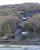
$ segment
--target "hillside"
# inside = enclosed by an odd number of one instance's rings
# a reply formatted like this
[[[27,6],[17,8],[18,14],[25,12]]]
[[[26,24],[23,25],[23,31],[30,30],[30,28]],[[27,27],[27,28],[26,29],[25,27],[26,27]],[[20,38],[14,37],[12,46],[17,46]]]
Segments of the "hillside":
[[[23,10],[28,11],[36,9],[40,9],[40,4],[36,3],[23,3],[25,4],[21,4],[11,5],[6,5],[0,6],[0,15],[5,15],[3,16],[10,15],[15,15],[19,12],[18,11],[22,10],[20,11],[25,11]]]

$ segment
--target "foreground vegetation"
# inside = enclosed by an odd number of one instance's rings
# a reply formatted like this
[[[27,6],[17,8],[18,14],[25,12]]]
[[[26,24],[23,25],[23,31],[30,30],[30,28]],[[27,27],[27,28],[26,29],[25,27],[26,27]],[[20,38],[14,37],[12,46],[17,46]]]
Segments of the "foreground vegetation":
[[[9,20],[3,23],[1,27],[0,36],[4,36],[6,34],[11,33],[15,33],[16,29],[16,26],[17,20],[12,19],[10,20]],[[14,23],[14,21],[15,21],[15,22]]]
[[[37,33],[40,33],[40,14],[35,14],[37,15],[33,15],[32,18],[28,19],[26,22],[24,29],[26,31]]]

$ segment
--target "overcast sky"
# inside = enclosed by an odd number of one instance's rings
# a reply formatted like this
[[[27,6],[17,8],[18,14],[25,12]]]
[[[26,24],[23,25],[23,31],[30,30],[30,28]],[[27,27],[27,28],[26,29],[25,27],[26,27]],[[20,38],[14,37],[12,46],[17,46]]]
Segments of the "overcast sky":
[[[19,4],[23,3],[28,2],[40,3],[40,0],[0,0],[0,5],[11,4]]]

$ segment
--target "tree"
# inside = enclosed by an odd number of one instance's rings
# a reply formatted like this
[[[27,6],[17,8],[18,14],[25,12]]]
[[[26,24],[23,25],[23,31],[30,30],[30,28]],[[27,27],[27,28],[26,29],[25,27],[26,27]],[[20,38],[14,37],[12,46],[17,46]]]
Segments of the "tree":
[[[13,28],[13,33],[15,33],[16,29],[16,22],[18,22],[14,20],[11,20],[7,21],[3,23],[1,28],[2,32],[1,34],[3,37],[4,34],[11,33],[12,32],[12,28]],[[15,22],[14,23],[14,21],[15,21]],[[14,30],[15,30],[15,31],[14,32]]]
[[[32,32],[33,31],[31,23],[26,23],[24,27],[25,32],[26,31],[28,31]]]
[[[25,26],[25,30],[28,31],[32,29],[34,33],[40,33],[40,14],[35,14],[37,15],[33,15],[33,17],[27,20]]]

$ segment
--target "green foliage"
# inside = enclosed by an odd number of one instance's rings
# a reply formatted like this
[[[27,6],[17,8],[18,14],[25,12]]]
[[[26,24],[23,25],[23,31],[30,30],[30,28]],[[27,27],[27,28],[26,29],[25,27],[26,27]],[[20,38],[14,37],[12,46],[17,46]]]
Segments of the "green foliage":
[[[40,33],[40,27],[39,27],[37,28],[36,28],[35,32]]]
[[[27,20],[25,26],[24,25],[25,31],[31,31],[35,33],[40,33],[40,14],[35,14],[37,15],[33,15],[33,17]]]
[[[32,31],[32,27],[30,23],[26,23],[24,27],[24,30],[27,31]]]
[[[1,36],[2,36],[8,33],[11,33],[12,29],[12,27],[14,31],[16,27],[16,22],[13,21],[13,20],[11,21],[4,22],[1,28],[2,32],[1,31]],[[14,32],[13,31],[13,33],[14,33]]]

